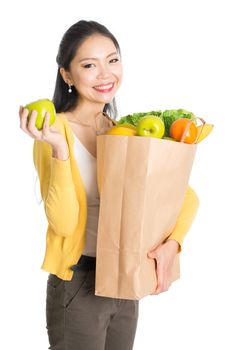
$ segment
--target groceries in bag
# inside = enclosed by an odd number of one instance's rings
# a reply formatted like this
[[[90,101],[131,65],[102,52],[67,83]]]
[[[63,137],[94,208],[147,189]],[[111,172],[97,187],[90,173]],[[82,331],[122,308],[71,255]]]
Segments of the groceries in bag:
[[[192,112],[187,111],[184,109],[171,109],[173,110],[157,111],[153,111],[142,113],[135,113],[120,118],[120,119],[114,127],[108,130],[106,134],[111,135],[140,136],[162,138],[166,140],[182,142],[190,144],[198,143],[205,139],[210,134],[213,129],[213,124],[208,124],[201,118],[196,117]],[[126,130],[123,128],[128,128],[132,126],[135,132]],[[198,118],[202,123],[202,125],[197,125]]]

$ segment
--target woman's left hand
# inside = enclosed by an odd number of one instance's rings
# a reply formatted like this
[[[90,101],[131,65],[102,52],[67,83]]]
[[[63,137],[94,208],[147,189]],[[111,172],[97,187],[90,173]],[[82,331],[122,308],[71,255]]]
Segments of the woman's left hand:
[[[172,269],[175,257],[179,250],[179,244],[176,240],[172,239],[170,239],[160,245],[156,248],[148,253],[148,257],[154,259],[156,259],[156,267],[157,285],[156,290],[152,293],[149,295],[155,295],[159,294],[168,290],[171,284],[171,279]]]

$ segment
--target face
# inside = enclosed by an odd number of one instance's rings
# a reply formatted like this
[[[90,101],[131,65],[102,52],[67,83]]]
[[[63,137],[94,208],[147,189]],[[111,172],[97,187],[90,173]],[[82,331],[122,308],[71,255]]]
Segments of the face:
[[[120,60],[120,56],[117,51],[115,46],[111,39],[100,35],[93,35],[86,39],[78,49],[76,55],[70,65],[70,70],[67,74],[67,78],[65,81],[75,87],[79,94],[81,100],[84,101],[86,100],[102,104],[110,103],[114,97],[122,81],[122,64]]]

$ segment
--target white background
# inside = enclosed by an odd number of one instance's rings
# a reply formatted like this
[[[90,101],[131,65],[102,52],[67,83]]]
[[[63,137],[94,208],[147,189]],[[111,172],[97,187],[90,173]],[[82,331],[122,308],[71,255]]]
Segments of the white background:
[[[17,348],[41,350],[48,347],[47,335],[45,327],[45,293],[47,274],[40,269],[44,253],[47,222],[44,213],[43,205],[38,206],[34,191],[34,183],[36,176],[32,160],[32,150],[33,140],[19,129],[18,106],[40,98],[52,98],[57,68],[55,60],[59,43],[64,32],[74,23],[81,19],[95,20],[105,25],[116,37],[121,47],[124,69],[124,80],[117,96],[120,117],[132,112],[171,108],[186,108],[216,126],[209,138],[199,145],[189,184],[196,190],[201,202],[196,219],[184,243],[181,255],[181,278],[171,286],[170,290],[157,296],[149,296],[140,300],[140,312],[134,350],[157,349],[163,350],[234,349],[234,343],[232,335],[234,314],[233,299],[234,292],[233,283],[233,176],[233,115],[234,57],[232,49],[234,28],[231,1],[197,0],[125,1],[123,5],[116,1],[9,1],[0,8],[1,40],[1,183],[1,305],[2,345],[5,341],[4,350]]]

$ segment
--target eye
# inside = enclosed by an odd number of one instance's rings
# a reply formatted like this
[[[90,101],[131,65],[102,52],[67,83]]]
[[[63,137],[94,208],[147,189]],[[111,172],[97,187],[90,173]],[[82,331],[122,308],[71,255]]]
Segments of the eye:
[[[92,68],[90,67],[94,64],[88,64],[83,67],[85,68]]]
[[[119,60],[120,59],[117,58],[113,59],[110,61],[111,63],[115,63],[119,61]],[[113,61],[114,61],[115,62],[113,62]]]

